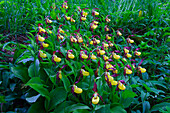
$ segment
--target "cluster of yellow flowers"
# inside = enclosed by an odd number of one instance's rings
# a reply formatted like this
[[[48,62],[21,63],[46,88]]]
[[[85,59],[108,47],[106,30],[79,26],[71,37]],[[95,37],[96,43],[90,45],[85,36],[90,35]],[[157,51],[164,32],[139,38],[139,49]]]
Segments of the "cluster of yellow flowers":
[[[72,32],[69,37],[69,38],[63,35],[65,32],[61,27],[63,25],[60,25],[58,29],[57,39],[60,40],[66,39],[66,43],[69,43],[78,44],[82,47],[88,47],[95,48],[91,51],[82,50],[78,52],[81,60],[86,61],[90,60],[92,61],[99,60],[99,58],[103,58],[104,64],[105,66],[104,71],[104,77],[109,87],[112,86],[117,86],[117,89],[124,90],[126,89],[125,82],[122,80],[118,80],[116,81],[114,77],[119,76],[117,75],[121,73],[118,67],[122,67],[121,66],[115,67],[115,65],[113,65],[114,61],[119,62],[117,63],[122,63],[126,62],[126,65],[124,65],[124,75],[127,75],[132,74],[134,69],[136,69],[141,73],[145,73],[147,69],[140,67],[142,66],[135,67],[135,63],[131,64],[132,66],[133,67],[129,66],[129,62],[127,62],[127,59],[131,60],[130,59],[135,56],[139,57],[142,53],[138,51],[138,49],[135,50],[134,55],[129,53],[131,52],[131,51],[129,47],[124,47],[123,51],[124,55],[125,56],[121,56],[122,53],[117,50],[113,51],[112,52],[110,48],[114,47],[115,42],[112,42],[113,36],[112,38],[112,34],[109,34],[108,31],[110,31],[109,27],[107,24],[105,27],[105,32],[106,32],[104,41],[100,40],[100,37],[97,38],[96,39],[94,35],[90,40],[84,37],[78,32],[73,35]],[[41,36],[41,34],[44,34],[49,35],[47,34],[54,32],[50,30],[46,30],[39,25],[38,28],[37,41],[38,45],[40,41],[41,47],[39,51],[39,58],[43,61],[47,56],[44,49],[42,48],[48,48],[49,44],[45,42],[46,38]],[[85,9],[81,10],[79,6],[79,11],[81,12],[80,19],[80,21],[86,21],[87,15],[88,17],[88,12],[85,12]],[[73,92],[77,94],[81,94],[84,90],[80,88],[74,83],[72,88]],[[95,92],[92,99],[92,103],[94,104],[98,104],[100,99],[98,95],[99,95],[96,90]],[[90,25],[90,28],[92,31],[98,28],[99,22],[100,21],[93,20]],[[67,52],[66,59],[70,61],[71,59],[75,59],[74,52],[70,50],[65,51]],[[62,61],[62,58],[58,57],[54,52],[52,56],[52,60],[54,63],[58,63]],[[84,76],[92,76],[88,71],[82,68],[81,67],[80,73]],[[71,17],[65,15],[65,20],[75,23],[78,20],[74,20],[71,15]],[[135,40],[133,40],[128,37],[126,40],[128,44],[133,44]],[[99,16],[99,12],[95,11],[97,10],[95,9],[92,10],[92,15],[95,16]],[[62,8],[67,9],[69,9],[67,2],[63,2]],[[46,18],[46,24],[50,24],[54,22],[48,18]],[[117,35],[120,39],[121,38],[122,34],[118,29],[117,31]],[[59,79],[62,79],[62,74],[61,70],[59,70],[58,75]],[[106,15],[105,22],[108,23],[112,21],[108,18],[109,14],[107,17]],[[87,42],[89,41],[89,43],[84,44],[84,41]],[[113,72],[114,76],[110,74]]]

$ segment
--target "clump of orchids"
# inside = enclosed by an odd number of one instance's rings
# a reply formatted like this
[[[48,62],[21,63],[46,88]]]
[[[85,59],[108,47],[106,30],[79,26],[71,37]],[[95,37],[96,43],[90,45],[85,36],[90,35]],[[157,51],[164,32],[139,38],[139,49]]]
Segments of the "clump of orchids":
[[[119,28],[116,32],[116,36],[112,31],[108,25],[111,21],[111,16],[107,15],[103,23],[107,24],[103,28],[106,33],[101,35],[103,36],[93,35],[88,38],[82,33],[85,33],[80,30],[85,28],[80,28],[75,31],[71,29],[65,29],[64,25],[71,21],[71,24],[76,25],[78,21],[81,23],[87,21],[88,16],[90,16],[90,12],[88,12],[87,8],[81,9],[79,6],[78,9],[79,15],[75,15],[75,18],[79,18],[80,20],[74,20],[73,15],[70,17],[65,15],[69,14],[62,14],[65,16],[61,17],[64,20],[62,25],[53,24],[54,21],[50,19],[52,17],[48,16],[45,19],[45,23],[46,27],[43,27],[43,24],[38,24],[38,29],[36,37],[36,42],[39,49],[38,53],[38,57],[41,62],[52,62],[53,66],[57,66],[62,67],[57,70],[56,81],[63,79],[62,76],[63,70],[67,66],[62,62],[70,62],[70,66],[76,65],[72,62],[79,62],[82,64],[81,69],[77,70],[78,75],[73,79],[76,81],[70,80],[72,83],[71,92],[76,96],[86,92],[80,87],[78,83],[89,77],[95,79],[98,77],[101,77],[109,88],[115,87],[117,91],[121,91],[126,90],[126,86],[127,84],[125,80],[126,77],[131,76],[136,72],[141,74],[146,72],[146,69],[141,66],[144,59],[141,59],[141,52],[140,49],[135,46],[135,41],[129,37],[133,35],[128,36],[125,41],[126,46],[120,48],[116,47],[118,46],[114,40],[114,37],[121,38],[123,35],[123,30]],[[88,30],[95,35],[97,29],[101,29],[100,23],[102,23],[96,18],[100,18],[100,13],[95,10],[100,10],[97,8],[93,8],[91,14],[93,19],[90,23]],[[91,104],[99,104],[101,99],[104,103],[103,97],[98,94],[97,85],[94,81],[94,88],[90,90],[95,92],[94,93],[91,99]],[[65,10],[69,11],[69,7],[67,1],[62,4],[61,8],[65,9]],[[96,73],[95,74],[91,74],[84,64],[86,64],[89,68],[93,66],[92,70]],[[103,74],[99,73],[99,68],[102,68]],[[66,48],[65,50],[61,50],[60,47]],[[55,22],[56,21],[63,22],[56,18]],[[52,38],[54,42],[50,42]],[[140,63],[137,62],[140,58]],[[70,45],[67,49],[67,47],[70,43]],[[95,69],[95,65],[97,65]],[[52,9],[55,10],[55,8]]]

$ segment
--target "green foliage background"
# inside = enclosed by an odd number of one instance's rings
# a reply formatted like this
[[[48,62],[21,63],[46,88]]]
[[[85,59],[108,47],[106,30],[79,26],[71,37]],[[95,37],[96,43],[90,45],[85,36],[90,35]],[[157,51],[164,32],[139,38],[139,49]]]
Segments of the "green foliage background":
[[[27,37],[33,37],[36,31],[36,25],[40,20],[44,20],[46,16],[50,14],[50,8],[53,2],[59,7],[64,1],[54,0],[0,0],[0,50],[0,95],[1,111],[6,112],[30,112],[30,113],[38,111],[42,113],[46,111],[61,112],[72,112],[76,113],[87,112],[101,112],[122,113],[126,112],[137,113],[159,112],[166,113],[170,112],[170,72],[169,64],[170,65],[169,45],[170,39],[170,1],[168,0],[68,0],[69,8],[73,9],[77,6],[91,9],[95,7],[100,9],[100,15],[111,15],[111,20],[115,20],[109,25],[115,29],[122,28],[124,31],[124,38],[131,34],[136,35],[133,38],[143,52],[142,57],[146,58],[143,64],[148,72],[142,75],[142,79],[138,77],[131,78],[134,85],[130,85],[136,93],[125,91],[121,93],[125,97],[130,94],[133,97],[123,98],[122,97],[119,104],[115,103],[104,105],[100,105],[91,111],[91,108],[84,102],[82,103],[77,100],[74,102],[70,100],[68,101],[65,88],[56,88],[49,92],[46,88],[46,84],[51,84],[49,79],[44,83],[45,78],[49,75],[50,70],[38,70],[44,75],[40,77],[32,77],[31,66],[28,70],[27,66],[19,65],[15,61],[19,60],[19,56],[27,49],[32,49],[25,45],[25,43],[31,43],[31,38],[22,41],[24,44],[19,43],[22,38]],[[31,58],[23,58],[23,62],[34,61],[31,65],[33,67],[39,65],[39,61]],[[143,13],[141,18],[138,17],[140,9]],[[64,80],[65,86],[69,86],[69,85],[66,79]],[[114,96],[115,100],[120,97]],[[13,58],[12,63],[9,58]],[[16,52],[13,54],[13,49]],[[33,52],[29,54],[35,54]],[[43,108],[41,107],[43,102]]]

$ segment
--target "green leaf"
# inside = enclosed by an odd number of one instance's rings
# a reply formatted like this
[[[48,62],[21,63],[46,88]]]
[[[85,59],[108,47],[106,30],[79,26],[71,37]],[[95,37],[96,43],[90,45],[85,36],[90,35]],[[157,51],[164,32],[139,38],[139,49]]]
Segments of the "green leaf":
[[[32,106],[28,109],[28,113],[38,113],[36,112],[42,113],[46,113],[44,106],[44,102],[41,98],[40,100],[31,105]]]
[[[55,89],[50,92],[50,96],[49,107],[49,111],[53,109],[59,104],[65,100],[67,96],[67,93],[65,89],[63,88],[57,88]]]
[[[66,101],[62,103],[55,107],[54,113],[66,113],[67,108],[71,105],[76,103],[72,102],[74,101]]]
[[[27,68],[22,66],[19,66],[15,67],[11,67],[11,71],[13,72],[16,77],[20,78],[23,82],[24,83],[26,83],[29,79]]]
[[[39,65],[40,63],[38,59],[36,59],[36,61],[30,65],[29,69],[28,67],[28,72],[30,77],[38,77],[38,73],[40,69]]]
[[[50,99],[48,90],[46,89],[48,88],[44,88],[44,84],[41,83],[41,79],[38,77],[34,77],[30,79],[25,85],[28,85],[29,86],[38,92],[43,96],[47,98],[48,99]]]
[[[110,113],[127,113],[125,109],[124,109],[120,106],[114,106],[116,107],[112,107],[110,110]]]
[[[30,103],[32,103],[37,101],[37,100],[40,96],[40,94],[38,94],[38,95],[27,98],[25,99]]]
[[[79,104],[74,104],[70,106],[67,108],[67,112],[71,112],[78,109],[88,109],[86,110],[90,109],[88,106],[81,103],[77,103]]]
[[[138,95],[132,91],[128,90],[124,90],[126,91],[122,92],[122,98],[133,98]]]
[[[170,103],[166,102],[165,102],[158,104],[154,105],[151,109],[151,112],[155,111],[159,111],[161,109],[165,109],[166,107],[170,107]]]
[[[121,98],[120,102],[124,107],[125,108],[129,107],[131,103],[132,102],[134,97],[138,95],[136,94],[132,91],[128,90],[124,90],[126,91],[122,92]]]
[[[67,92],[69,92],[71,90],[70,85],[71,87],[69,79],[68,80],[67,76],[62,74],[62,80],[61,78],[62,82],[63,80],[64,86]]]
[[[110,104],[108,104],[103,106],[99,109],[95,111],[98,113],[109,113],[110,111]]]
[[[6,103],[5,98],[5,96],[0,96],[0,103]]]
[[[150,107],[150,103],[147,101],[145,101],[142,103],[143,107],[143,113],[149,113]]]

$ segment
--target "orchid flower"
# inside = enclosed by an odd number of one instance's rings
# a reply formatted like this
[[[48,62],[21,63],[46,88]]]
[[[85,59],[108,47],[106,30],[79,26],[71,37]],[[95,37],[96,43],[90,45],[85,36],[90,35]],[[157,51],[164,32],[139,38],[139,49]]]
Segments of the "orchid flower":
[[[83,61],[83,59],[87,59],[88,57],[87,55],[87,51],[85,51],[81,50],[80,53],[80,57]]]
[[[36,38],[41,42],[45,41],[45,38],[40,36],[41,35],[37,35],[37,37]]]
[[[72,17],[74,16],[72,15],[70,19],[71,22],[75,23],[75,21]]]
[[[110,36],[112,36],[111,34],[107,34],[106,37],[107,40],[110,40],[111,38]],[[110,35],[110,36],[109,35]]]
[[[107,17],[111,15],[107,15],[105,19],[106,22],[110,22],[111,20]]]
[[[67,9],[68,9],[68,5],[67,2],[69,1],[65,1],[62,5],[62,8]]]
[[[92,11],[92,15],[95,16],[95,15],[99,15],[99,12],[98,12],[94,10],[99,8],[94,8]]]
[[[121,90],[125,90],[126,88],[124,85],[125,81],[124,80],[120,80],[118,83],[118,86],[117,87]]]
[[[81,69],[81,72],[83,76],[89,76],[89,72],[84,70],[85,69]]]
[[[109,31],[108,25],[105,25],[105,31]]]
[[[122,33],[118,30],[117,29],[117,34],[118,36],[122,36]]]
[[[134,53],[136,56],[140,56],[141,54],[142,53],[137,51],[141,48],[137,48]]]
[[[42,46],[44,47],[48,47],[50,45],[47,43],[42,42]]]
[[[67,59],[74,59],[74,55],[72,54],[72,50],[68,50],[67,53]]]
[[[42,52],[44,51],[39,50],[39,54],[38,54],[40,58],[46,58],[48,56],[44,53]]]
[[[129,38],[127,38],[127,42],[130,43],[134,43],[134,40],[132,40]]]
[[[43,24],[38,24],[38,29],[39,33],[45,33],[47,31],[41,27],[39,27]]]
[[[72,93],[75,93],[80,94],[84,91],[82,89],[78,87],[74,84],[72,88]]]
[[[47,16],[46,19],[46,24],[47,24],[50,23],[48,24],[52,23],[52,20],[48,19],[49,16]]]
[[[94,82],[94,86],[92,90],[95,92],[91,98],[92,99],[92,103],[96,105],[97,104],[98,104],[101,98],[102,102],[103,100],[102,96],[101,96],[97,93],[98,89],[97,91],[97,85],[95,81]],[[99,97],[100,97],[100,98],[99,99]],[[105,102],[103,102],[103,103],[104,103]]]
[[[141,67],[142,66],[138,66],[138,70],[142,73],[145,73],[146,71],[146,69]]]

